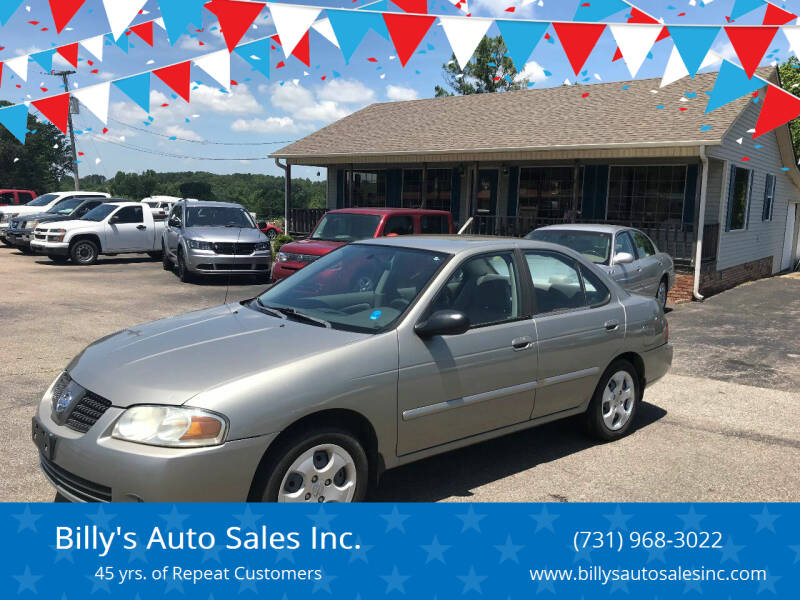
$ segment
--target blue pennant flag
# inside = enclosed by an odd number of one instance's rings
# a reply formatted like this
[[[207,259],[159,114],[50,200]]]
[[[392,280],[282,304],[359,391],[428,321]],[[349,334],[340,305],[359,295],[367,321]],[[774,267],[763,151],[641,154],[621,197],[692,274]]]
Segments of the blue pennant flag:
[[[127,54],[129,50],[129,36],[123,34],[118,40],[114,39],[112,34],[106,34],[105,39],[117,46]]]
[[[187,28],[191,24],[200,29],[203,23],[202,16],[202,9],[207,0],[159,0],[159,6],[170,44],[174,45],[183,34],[187,33]]]
[[[257,71],[261,73],[268,78],[270,77],[270,39],[264,39],[241,45],[235,48],[235,52],[245,60]]]
[[[144,73],[114,82],[114,84],[132,100],[144,110],[149,113],[150,111],[150,73]]]
[[[680,55],[692,79],[699,69],[708,52],[713,44],[719,32],[720,27],[707,27],[690,26],[686,27],[670,27],[669,32]]]
[[[0,125],[2,125],[23,144],[25,144],[26,133],[27,129],[28,111],[28,107],[23,104],[2,108],[0,108]]]
[[[631,5],[621,0],[592,0],[588,3],[581,0],[573,19],[574,21],[587,22],[593,22],[600,21],[618,12],[625,10],[630,10]]]
[[[362,13],[351,11],[328,9],[327,14],[346,62],[351,58],[367,33],[371,29],[386,39],[390,39],[389,33],[382,15],[377,13]]]
[[[736,0],[732,9],[730,16],[731,19],[736,19],[752,11],[765,5],[767,3],[763,0]]]
[[[7,24],[7,23],[22,3],[23,0],[2,0],[0,3],[0,21],[3,25]]]
[[[548,26],[548,23],[542,23],[507,20],[497,20],[496,22],[506,46],[514,64],[518,71],[522,71],[530,56],[536,46],[544,34]]]
[[[30,56],[36,63],[40,65],[45,72],[49,73],[52,69],[53,61],[53,57],[56,51],[53,49],[44,51],[32,54]]]
[[[768,83],[754,75],[751,80],[743,69],[724,59],[718,74],[706,108],[705,113],[711,112],[747,94],[754,92]]]

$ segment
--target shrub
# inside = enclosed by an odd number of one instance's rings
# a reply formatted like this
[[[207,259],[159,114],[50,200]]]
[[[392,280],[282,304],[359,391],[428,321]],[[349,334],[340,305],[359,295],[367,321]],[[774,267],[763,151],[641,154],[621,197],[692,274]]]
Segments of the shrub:
[[[274,239],[273,245],[273,249],[276,254],[283,245],[295,241],[292,237],[286,234],[281,234]]]

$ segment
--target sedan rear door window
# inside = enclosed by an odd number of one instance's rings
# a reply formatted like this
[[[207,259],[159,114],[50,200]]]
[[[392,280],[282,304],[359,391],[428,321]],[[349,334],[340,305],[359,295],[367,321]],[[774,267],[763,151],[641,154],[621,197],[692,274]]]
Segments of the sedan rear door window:
[[[544,251],[532,251],[525,254],[528,267],[533,281],[536,307],[536,314],[542,314],[565,311],[585,307],[585,299],[580,277],[575,261],[559,253]]]

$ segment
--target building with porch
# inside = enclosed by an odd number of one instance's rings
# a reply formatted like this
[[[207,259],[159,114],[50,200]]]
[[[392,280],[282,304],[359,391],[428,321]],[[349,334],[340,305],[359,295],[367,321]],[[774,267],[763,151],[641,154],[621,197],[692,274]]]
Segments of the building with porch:
[[[420,207],[450,210],[465,233],[520,236],[543,225],[570,222],[600,222],[634,226],[648,233],[660,248],[672,255],[681,274],[672,299],[679,300],[712,293],[790,268],[798,259],[800,176],[787,125],[753,140],[752,134],[762,105],[749,95],[708,114],[703,114],[716,74],[707,72],[660,88],[656,79],[373,104],[273,153],[275,158],[284,160],[288,178],[293,164],[327,168],[327,207]],[[777,70],[763,67],[758,76],[777,83]],[[289,210],[290,231],[293,219],[299,224],[303,214]]]

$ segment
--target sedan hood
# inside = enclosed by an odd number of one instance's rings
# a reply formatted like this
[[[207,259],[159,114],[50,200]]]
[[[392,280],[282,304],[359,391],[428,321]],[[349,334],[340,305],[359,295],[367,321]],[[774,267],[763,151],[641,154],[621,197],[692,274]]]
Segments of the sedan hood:
[[[344,242],[339,242],[323,240],[304,239],[304,240],[288,243],[281,246],[281,251],[287,253],[305,254],[317,256],[323,256],[338,248],[347,244]]]
[[[200,392],[299,360],[314,354],[327,352],[364,338],[364,334],[341,331],[273,317],[238,304],[231,304],[177,316],[126,329],[97,341],[85,349],[68,367],[71,376],[81,386],[111,401],[114,406],[122,407],[148,403],[178,405],[185,403]]]
[[[216,227],[191,227],[185,229],[185,236],[187,239],[200,240],[212,242],[255,243],[268,241],[266,237],[260,230],[254,228]]]

